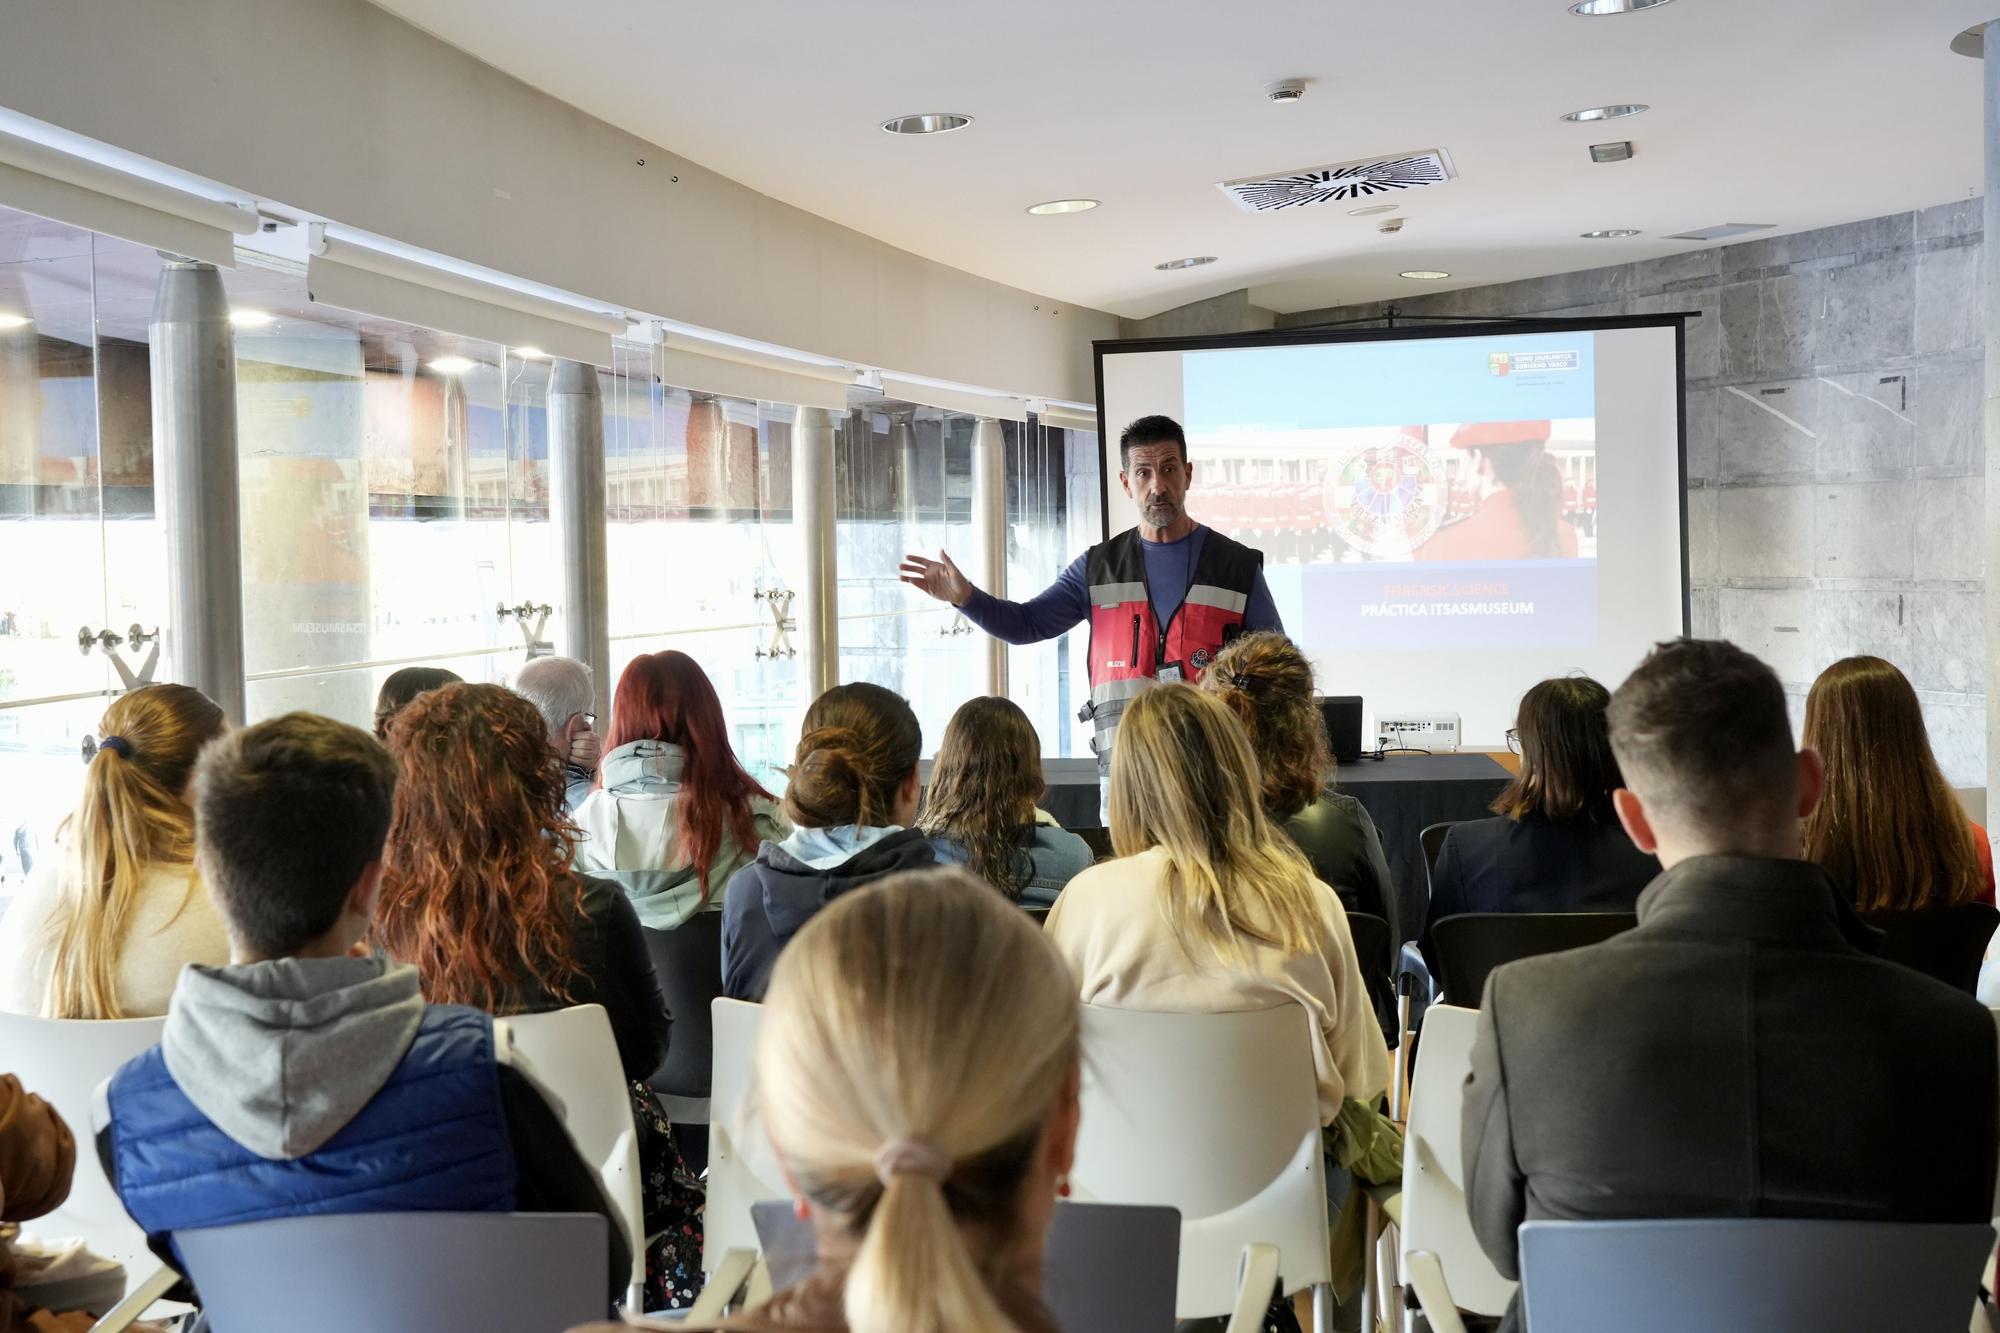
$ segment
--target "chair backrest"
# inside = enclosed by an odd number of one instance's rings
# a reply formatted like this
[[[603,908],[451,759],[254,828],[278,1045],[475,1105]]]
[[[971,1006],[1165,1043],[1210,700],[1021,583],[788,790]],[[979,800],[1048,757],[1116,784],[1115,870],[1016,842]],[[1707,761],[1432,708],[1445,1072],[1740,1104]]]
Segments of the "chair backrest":
[[[1084,1048],[1083,1113],[1072,1182],[1090,1200],[1176,1208],[1182,1219],[1177,1318],[1204,1318],[1230,1313],[1243,1245],[1259,1241],[1278,1247],[1281,1278],[1287,1293],[1329,1280],[1329,1241],[1317,1091],[1307,1011],[1299,1004],[1283,1004],[1269,1009],[1229,1013],[1155,1013],[1085,1005],[1081,1019]]]
[[[1045,925],[1050,908],[1039,906],[1027,906],[1022,909],[1038,927]]]
[[[1525,1309],[1534,1333],[1666,1333],[1699,1328],[1704,1333],[1763,1333],[1777,1329],[1810,1329],[1817,1333],[1963,1333],[1970,1322],[1983,1265],[1994,1250],[1994,1231],[1987,1223],[1933,1224],[1755,1218],[1719,1218],[1580,1222],[1528,1222],[1519,1229]]]
[[[1091,851],[1094,859],[1100,861],[1113,858],[1115,854],[1107,827],[1083,827],[1071,830],[1081,837]]]
[[[517,1049],[526,1057],[536,1077],[562,1101],[564,1122],[584,1161],[601,1172],[607,1194],[620,1212],[634,1257],[635,1280],[643,1284],[644,1236],[643,1176],[639,1164],[630,1085],[626,1081],[606,1009],[591,1003],[539,1014],[513,1016],[506,1020]]]
[[[1982,901],[1941,909],[1868,913],[1863,920],[1883,932],[1877,955],[1913,968],[1974,995],[1986,949],[2000,923],[2000,910]]]
[[[278,1328],[297,1333],[552,1333],[605,1316],[608,1239],[604,1219],[594,1214],[416,1213],[303,1216],[178,1232],[175,1237],[214,1333],[249,1333]]]
[[[1396,948],[1388,921],[1382,917],[1367,913],[1347,912],[1347,918],[1357,958],[1372,1004],[1385,1023],[1385,1035],[1393,1046],[1398,1039],[1394,1030]]]
[[[1061,1201],[1054,1210],[1045,1251],[1043,1296],[1059,1328],[1097,1333],[1159,1333],[1173,1325],[1181,1224],[1179,1213],[1170,1208]],[[781,1290],[809,1275],[818,1260],[812,1222],[797,1218],[789,1203],[758,1203],[752,1211],[773,1287]]]
[[[159,1042],[164,1018],[92,1021],[44,1019],[0,1013],[0,1071],[17,1074],[26,1090],[43,1098],[64,1118],[78,1144],[72,1187],[63,1207],[29,1224],[27,1230],[49,1239],[80,1237],[97,1253],[121,1263],[136,1278],[158,1265],[146,1247],[144,1233],[128,1216],[92,1150],[94,1092],[124,1064]]]
[[[1456,821],[1444,821],[1426,826],[1420,832],[1419,837],[1425,863],[1427,879],[1434,870],[1445,836]]]
[[[733,1249],[757,1250],[758,1240],[751,1208],[759,1202],[790,1200],[790,1193],[767,1139],[748,1110],[755,1043],[763,1009],[760,1005],[720,997],[711,1004],[714,1061],[712,1078],[708,1177],[704,1213],[703,1270],[712,1274],[723,1256]]]
[[[1485,1254],[1471,1228],[1465,1195],[1461,1139],[1462,1095],[1478,1019],[1477,1009],[1435,1004],[1427,1010],[1410,1095],[1410,1115],[1405,1134],[1402,1191],[1401,1259],[1419,1250],[1436,1254],[1456,1305],[1488,1316],[1503,1313],[1517,1285],[1499,1274]],[[1406,1266],[1401,1281],[1410,1281]]]
[[[712,1061],[710,1003],[721,994],[721,912],[701,910],[673,930],[643,929],[651,960],[673,1022],[672,1037],[666,1061],[649,1081],[655,1090],[669,1096],[704,1099],[709,1096]]]
[[[1633,913],[1468,913],[1440,919],[1432,928],[1441,991],[1451,1004],[1475,1007],[1479,1004],[1487,977],[1496,968],[1515,960],[1596,944],[1634,927],[1638,921]]]

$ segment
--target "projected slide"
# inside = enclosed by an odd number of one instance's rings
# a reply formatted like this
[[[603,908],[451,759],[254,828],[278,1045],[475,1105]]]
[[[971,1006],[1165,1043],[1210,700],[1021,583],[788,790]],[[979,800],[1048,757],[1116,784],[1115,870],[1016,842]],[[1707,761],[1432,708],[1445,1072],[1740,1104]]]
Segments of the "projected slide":
[[[1116,428],[1150,412],[1175,416],[1188,430],[1192,476],[1186,505],[1191,516],[1261,551],[1272,596],[1287,632],[1310,652],[1324,692],[1363,695],[1369,712],[1459,712],[1469,744],[1499,747],[1521,694],[1540,679],[1583,670],[1615,686],[1655,642],[1684,632],[1687,613],[1678,318],[1660,318],[1371,330],[1100,344],[1098,366],[1108,430],[1103,440],[1108,533],[1133,527],[1139,512],[1120,487]]]
[[[1308,645],[1336,641],[1345,648],[1588,644],[1595,638],[1597,528],[1594,333],[1189,352],[1183,365],[1185,423],[1205,521],[1262,547],[1273,570],[1298,566],[1296,637]]]

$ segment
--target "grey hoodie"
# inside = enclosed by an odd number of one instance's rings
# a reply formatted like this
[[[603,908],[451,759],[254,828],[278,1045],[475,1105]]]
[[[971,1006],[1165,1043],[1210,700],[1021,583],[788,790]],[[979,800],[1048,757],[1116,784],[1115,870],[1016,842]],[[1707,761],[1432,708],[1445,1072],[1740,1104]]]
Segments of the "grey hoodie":
[[[426,1010],[415,967],[379,959],[279,959],[224,967],[188,966],[181,975],[163,1028],[162,1053],[169,1073],[196,1108],[235,1141],[268,1160],[298,1159],[316,1151],[348,1124],[388,1081],[410,1048]]]

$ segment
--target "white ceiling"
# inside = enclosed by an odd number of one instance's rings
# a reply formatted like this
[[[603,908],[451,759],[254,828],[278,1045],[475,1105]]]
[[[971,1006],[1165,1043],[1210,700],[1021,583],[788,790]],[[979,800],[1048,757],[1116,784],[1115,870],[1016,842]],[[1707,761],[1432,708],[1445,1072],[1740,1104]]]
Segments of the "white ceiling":
[[[1681,0],[1635,16],[1577,19],[1562,0],[883,0],[569,0],[559,15],[541,0],[376,0],[385,8],[561,99],[762,192],[921,255],[1013,286],[1133,317],[1247,286],[1254,302],[1282,312],[1567,271],[1688,250],[1664,234],[1735,220],[1801,230],[1970,197],[1982,184],[1981,64],[1947,50],[1956,32],[1993,16],[1994,0]],[[1391,238],[1337,204],[1247,216],[1213,187],[1222,180],[1436,146],[1450,151],[1460,179],[1407,197],[1405,231]],[[970,113],[971,128],[925,139],[890,136],[876,127],[887,116],[926,111]],[[1614,101],[1649,102],[1648,114],[1596,126],[1561,123],[1561,112]],[[1077,216],[1029,217],[1026,205],[1067,195],[1102,198],[1103,207]],[[1284,76],[1309,80],[1303,104],[1268,105],[1262,86]],[[1633,139],[1634,161],[1591,165],[1589,143]],[[1154,263],[1194,253],[1219,255],[1220,263],[1179,273],[1155,272]],[[1415,267],[1450,270],[1450,283],[1417,284],[1395,276]],[[1635,240],[1583,241],[1581,230],[1640,227]]]

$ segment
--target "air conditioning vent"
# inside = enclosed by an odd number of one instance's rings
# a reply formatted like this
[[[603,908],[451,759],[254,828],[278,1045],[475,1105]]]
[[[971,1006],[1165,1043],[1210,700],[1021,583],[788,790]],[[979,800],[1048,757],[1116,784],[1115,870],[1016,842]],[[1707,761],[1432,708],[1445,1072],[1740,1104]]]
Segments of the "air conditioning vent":
[[[1310,205],[1339,203],[1442,184],[1456,176],[1449,156],[1442,148],[1387,157],[1378,157],[1218,183],[1219,187],[1246,213],[1264,213]]]

